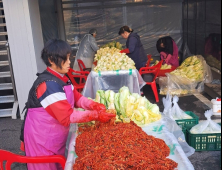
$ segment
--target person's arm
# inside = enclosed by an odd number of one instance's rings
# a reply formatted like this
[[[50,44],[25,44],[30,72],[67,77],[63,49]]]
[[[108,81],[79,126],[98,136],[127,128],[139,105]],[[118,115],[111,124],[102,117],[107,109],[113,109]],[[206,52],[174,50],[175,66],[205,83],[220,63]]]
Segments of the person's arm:
[[[164,63],[168,64],[170,60],[172,57],[172,55],[170,54],[164,53],[166,52],[162,52],[160,53],[161,57],[161,58],[164,62]]]
[[[100,111],[93,111],[75,112],[72,114],[71,114],[70,118],[70,122],[73,123],[83,123],[93,121],[98,121],[104,123],[108,122],[111,119],[116,117],[116,115],[114,114],[106,113],[106,110],[102,110]]]
[[[94,101],[87,98],[83,96],[72,86],[74,95],[75,103],[75,107],[78,108],[82,108],[86,110],[106,110],[106,109],[105,105],[95,102]]]
[[[86,110],[85,112],[76,112],[70,116],[70,121],[73,123],[78,123],[89,122],[95,120],[105,123],[116,116],[108,113],[106,113],[106,109],[105,105],[99,103],[93,102],[95,101],[90,100],[83,96],[72,86],[74,95],[75,102],[75,106],[78,108],[82,108]]]
[[[167,57],[167,54],[165,52],[161,52],[160,54],[161,60],[165,61]]]
[[[137,41],[137,38],[133,37],[130,37],[129,42],[129,48],[128,48],[130,53],[133,53],[135,50],[137,43],[138,39]]]
[[[94,52],[95,50],[95,52],[99,50],[99,48],[97,44],[96,40],[93,36],[89,36],[89,41],[90,45],[93,50]]]
[[[134,37],[131,37],[129,41],[129,48],[124,49],[120,51],[120,53],[124,53],[128,54],[133,53],[136,47],[137,41],[138,40]]]
[[[36,90],[37,94],[37,97],[44,109],[53,117],[60,122],[60,124],[67,127],[72,123],[81,123],[88,122],[94,120],[99,120],[99,115],[98,111],[88,111],[90,110],[82,111],[78,111],[73,109],[67,100],[66,94],[65,93],[60,85],[53,81],[43,82]],[[106,117],[105,121],[111,119],[108,117]],[[100,113],[103,115],[106,113]]]
[[[169,64],[170,59],[171,61],[172,55],[170,54],[168,54],[167,58],[165,60],[166,64]]]

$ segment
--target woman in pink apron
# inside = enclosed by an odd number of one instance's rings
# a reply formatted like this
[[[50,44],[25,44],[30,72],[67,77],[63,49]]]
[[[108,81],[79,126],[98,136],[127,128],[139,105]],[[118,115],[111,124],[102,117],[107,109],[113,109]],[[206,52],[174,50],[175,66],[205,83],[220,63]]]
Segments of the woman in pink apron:
[[[166,64],[171,65],[177,68],[179,65],[179,61],[178,48],[175,42],[172,38],[168,36],[169,37],[164,37],[159,39],[157,42],[157,49],[160,54],[161,60],[163,60],[163,64]]]
[[[86,98],[76,91],[76,90],[65,75],[70,70],[70,62],[69,58],[71,53],[71,48],[66,42],[59,40],[51,40],[46,44],[41,57],[47,66],[47,70],[40,74],[30,90],[26,106],[27,110],[23,127],[22,128],[21,140],[24,141],[26,156],[34,157],[39,156],[61,155],[65,156],[65,148],[69,130],[70,123],[80,123],[89,122],[94,120],[102,122],[107,122],[116,115],[106,113],[106,109],[104,105],[95,102]],[[62,169],[59,164],[51,163],[47,163],[45,164],[28,164],[28,170],[58,170]],[[87,111],[78,111],[73,108],[82,108]]]

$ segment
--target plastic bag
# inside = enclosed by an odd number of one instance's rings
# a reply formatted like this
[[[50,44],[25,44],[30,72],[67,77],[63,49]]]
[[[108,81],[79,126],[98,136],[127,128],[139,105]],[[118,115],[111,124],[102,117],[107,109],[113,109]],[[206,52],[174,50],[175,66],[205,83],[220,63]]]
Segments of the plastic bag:
[[[211,83],[213,80],[213,75],[211,69],[211,67],[207,64],[205,60],[204,61],[204,65],[205,75],[205,79],[204,83]]]
[[[99,90],[105,90],[103,91],[111,90],[115,92],[116,93],[124,86],[128,87],[129,88],[131,93],[136,93],[140,94],[140,89],[146,84],[139,73],[138,70],[121,70],[119,71],[106,71],[98,73],[92,71],[87,78],[87,80],[82,94],[84,95],[82,96],[93,98],[93,100],[96,96],[96,92]]]
[[[183,59],[185,59],[189,57],[189,56],[193,56],[192,55],[187,44],[188,43],[186,43],[183,50]]]
[[[208,65],[217,69],[221,71],[221,62],[217,59],[211,55],[205,55],[205,58]]]
[[[179,98],[176,96],[174,96],[173,101],[174,106],[172,107],[171,118],[172,116],[174,120],[179,120],[188,119],[192,119],[192,117],[188,115],[180,108],[178,104]]]
[[[80,71],[77,60],[79,59],[82,60],[86,68],[92,68],[93,63],[95,54],[96,52],[99,48],[96,42],[96,39],[90,34],[86,34],[88,35],[85,35],[81,42],[78,50],[76,55],[75,62],[73,68],[74,70],[79,71]]]
[[[186,155],[188,157],[189,157],[195,153],[195,149],[188,145],[188,143],[186,141],[184,133],[182,131],[181,127],[173,120],[168,117],[164,116],[162,116],[162,120],[155,123],[160,123],[161,127],[163,124],[167,129],[168,132],[172,133],[175,138],[182,148],[182,149]]]
[[[213,79],[212,73],[210,68],[206,63],[206,62],[202,56],[193,56],[191,57],[187,59],[188,61],[193,57],[197,60],[199,61],[198,66],[196,65],[192,65],[188,67],[183,66],[187,64],[182,63],[183,67],[180,67],[175,71],[171,73],[166,73],[167,77],[160,77],[159,81],[160,87],[160,94],[165,95],[169,93],[172,95],[177,95],[177,96],[193,94],[198,92],[199,93],[204,91],[204,83],[211,83]],[[191,76],[191,75],[195,77],[196,78],[189,78],[186,76]],[[201,65],[201,69],[197,69],[200,67]],[[183,72],[185,73],[187,74],[183,74]],[[198,77],[195,76],[199,75],[198,76]]]
[[[163,114],[171,118],[172,120],[173,118],[171,114],[172,108],[172,96],[168,93],[166,97],[165,99],[165,97],[162,99],[164,107],[164,109]]]
[[[217,133],[221,133],[221,126],[213,121],[212,122],[211,118],[213,114],[213,110],[209,110],[205,112],[205,116],[207,119],[207,120],[200,123],[192,128],[190,131],[192,134],[202,134]]]

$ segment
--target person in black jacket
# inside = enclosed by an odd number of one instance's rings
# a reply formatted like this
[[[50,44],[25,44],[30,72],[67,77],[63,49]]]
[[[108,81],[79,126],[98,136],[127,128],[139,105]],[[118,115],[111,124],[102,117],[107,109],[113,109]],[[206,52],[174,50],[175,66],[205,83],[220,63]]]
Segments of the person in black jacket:
[[[140,38],[140,36],[136,33],[134,33],[132,29],[127,26],[124,26],[120,28],[119,35],[120,35],[125,39],[127,39],[126,46],[127,48],[121,51],[121,53],[126,53],[135,63],[137,70],[139,70],[146,65],[148,59],[142,44]]]

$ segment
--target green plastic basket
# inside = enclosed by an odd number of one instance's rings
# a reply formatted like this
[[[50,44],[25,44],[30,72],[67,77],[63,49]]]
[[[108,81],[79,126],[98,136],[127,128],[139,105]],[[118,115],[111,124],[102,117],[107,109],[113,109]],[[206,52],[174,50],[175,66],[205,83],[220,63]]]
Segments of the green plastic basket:
[[[182,132],[183,132],[185,136],[185,140],[187,140],[187,131],[185,127],[182,127]]]
[[[189,145],[193,147],[196,151],[220,151],[221,149],[221,133],[207,134],[191,134],[190,131],[193,126],[194,125],[186,125],[187,133],[187,141]]]
[[[182,129],[185,128],[186,125],[193,125],[193,126],[198,124],[199,122],[199,117],[197,115],[190,111],[186,111],[185,113],[194,118],[192,119],[186,119],[180,120],[176,120],[177,123]]]

